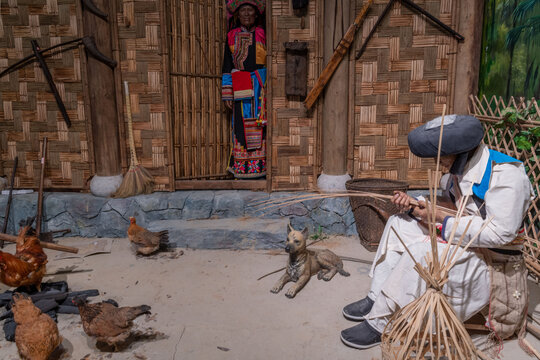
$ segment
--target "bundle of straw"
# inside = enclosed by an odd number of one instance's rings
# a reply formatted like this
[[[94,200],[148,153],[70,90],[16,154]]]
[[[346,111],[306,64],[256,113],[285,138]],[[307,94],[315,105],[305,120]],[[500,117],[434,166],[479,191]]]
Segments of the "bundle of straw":
[[[432,247],[425,257],[426,265],[422,266],[413,256],[394,228],[392,228],[415,264],[414,268],[427,285],[427,291],[416,300],[399,310],[393,315],[383,333],[381,346],[383,359],[423,359],[425,355],[429,353],[432,359],[468,359],[487,358],[480,350],[476,349],[462,322],[457,316],[442,290],[444,285],[448,280],[448,273],[462,255],[477,238],[482,230],[488,225],[491,219],[485,223],[479,231],[467,244],[463,245],[464,233],[453,247],[449,244],[454,243],[454,235],[470,195],[467,195],[463,200],[457,214],[448,243],[439,258],[438,254],[436,230],[434,224],[435,215],[434,206],[430,207],[429,231]],[[471,219],[466,227],[465,234],[470,224]]]
[[[124,81],[124,85],[126,102],[126,109],[128,120],[128,130],[130,153],[131,160],[129,169],[123,179],[122,183],[114,195],[117,198],[123,198],[141,194],[148,194],[153,191],[154,179],[147,169],[140,165],[137,158],[133,134],[133,125],[130,102],[129,89],[127,81]]]
[[[393,196],[371,192],[364,191],[348,190],[348,192],[338,193],[328,193],[316,192],[292,196],[261,201],[252,201],[249,205],[254,207],[258,212],[263,213],[278,209],[299,203],[302,203],[306,201],[314,201],[332,198],[347,197],[370,197],[376,199],[387,201],[391,200]],[[457,210],[437,205],[436,208],[443,213],[449,216],[455,216]],[[419,205],[418,201],[412,199],[410,203],[414,207]]]
[[[492,219],[487,221],[475,236],[462,248],[463,240],[472,220],[468,223],[464,233],[454,246],[449,245],[454,243],[454,235],[472,191],[472,186],[460,203],[447,245],[439,258],[435,222],[437,184],[440,178],[439,167],[440,152],[444,121],[444,108],[439,141],[439,152],[435,174],[428,172],[430,199],[428,203],[428,223],[431,246],[431,251],[425,255],[426,266],[422,266],[413,256],[394,228],[392,229],[415,263],[414,268],[427,285],[427,291],[416,300],[399,310],[392,316],[383,333],[381,347],[383,359],[387,360],[394,359],[423,359],[428,353],[432,359],[468,359],[487,358],[482,352],[475,347],[463,324],[454,311],[442,289],[448,278],[449,271]]]

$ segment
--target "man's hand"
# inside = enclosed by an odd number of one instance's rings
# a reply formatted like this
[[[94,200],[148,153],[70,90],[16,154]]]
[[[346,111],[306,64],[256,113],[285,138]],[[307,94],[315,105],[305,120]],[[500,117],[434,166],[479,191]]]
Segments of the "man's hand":
[[[418,201],[418,205],[416,206],[411,205],[412,198],[405,193],[400,191],[394,191],[394,195],[391,200],[398,208],[402,212],[406,212],[412,209],[411,214],[413,216],[417,219],[427,223],[428,219],[428,210],[427,205],[425,201]],[[446,214],[440,211],[436,210],[435,221],[441,223],[442,223],[446,215]]]
[[[432,211],[432,209],[428,210],[427,205],[425,201],[418,201],[418,206],[414,207],[412,211],[412,215],[418,219],[422,220],[422,221],[427,223],[428,221],[428,211]],[[446,214],[436,209],[435,212],[435,222],[439,223],[443,223],[445,216],[446,218]]]
[[[224,102],[226,107],[230,110],[234,109],[233,108],[233,101],[231,100],[225,100]]]
[[[392,199],[391,200],[398,208],[401,212],[405,212],[410,210],[411,206],[410,202],[412,198],[405,193],[400,191],[394,191],[394,195]]]
[[[412,215],[416,218],[427,223],[428,219],[428,210],[426,206],[427,206],[425,201],[418,201],[418,206],[414,207],[411,214]]]

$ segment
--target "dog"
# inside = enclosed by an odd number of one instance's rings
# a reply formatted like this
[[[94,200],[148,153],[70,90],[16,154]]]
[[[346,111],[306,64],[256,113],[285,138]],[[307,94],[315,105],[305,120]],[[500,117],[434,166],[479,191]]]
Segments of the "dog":
[[[289,223],[287,234],[288,232],[285,250],[289,255],[285,274],[280,278],[271,290],[272,293],[279,293],[287,282],[295,282],[295,284],[289,288],[285,295],[289,298],[293,298],[307,283],[313,274],[318,274],[318,278],[327,281],[331,280],[338,271],[343,276],[349,276],[350,274],[343,270],[343,264],[341,259],[334,253],[328,250],[310,250],[306,249],[306,243],[308,232],[307,227],[300,231],[294,230]]]

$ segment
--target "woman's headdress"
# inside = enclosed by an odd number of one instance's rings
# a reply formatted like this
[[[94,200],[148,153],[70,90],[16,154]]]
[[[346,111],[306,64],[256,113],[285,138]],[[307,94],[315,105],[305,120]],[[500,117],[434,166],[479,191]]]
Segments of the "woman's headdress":
[[[247,4],[254,6],[259,12],[259,14],[262,14],[265,10],[265,5],[266,1],[264,0],[226,0],[227,14],[227,18],[230,19],[240,6]]]

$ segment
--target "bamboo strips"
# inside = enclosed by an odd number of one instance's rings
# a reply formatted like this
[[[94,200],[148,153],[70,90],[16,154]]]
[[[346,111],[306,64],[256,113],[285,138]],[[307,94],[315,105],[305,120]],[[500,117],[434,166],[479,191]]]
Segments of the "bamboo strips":
[[[211,174],[223,173],[228,162],[230,143],[230,123],[229,114],[225,110],[221,100],[221,63],[226,36],[224,4],[217,5],[212,1],[171,0],[171,72],[173,115],[174,159],[176,180],[184,180],[192,178],[204,178]]]
[[[259,201],[254,201],[248,205],[256,207],[263,206],[257,210],[263,212],[272,209],[281,208],[306,201],[315,200],[320,200],[328,198],[347,197],[371,197],[373,198],[387,201],[392,199],[394,195],[387,195],[371,192],[349,190],[349,192],[343,193],[312,193],[281,198]],[[456,214],[456,210],[437,205],[437,209],[450,216],[454,216]],[[420,206],[419,201],[412,199],[410,203],[413,206]]]

